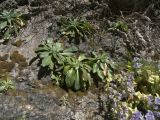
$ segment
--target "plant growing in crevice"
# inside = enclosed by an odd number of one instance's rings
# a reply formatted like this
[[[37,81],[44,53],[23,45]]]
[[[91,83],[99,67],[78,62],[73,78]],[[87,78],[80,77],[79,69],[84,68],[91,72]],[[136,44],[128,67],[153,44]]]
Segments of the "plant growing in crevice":
[[[61,105],[70,107],[70,104],[68,100],[68,95],[63,95],[59,100]]]
[[[160,118],[159,116],[154,115],[154,113],[158,113],[158,111],[160,115],[159,107],[160,109],[160,99],[159,97],[155,97],[150,94],[146,94],[142,93],[139,91],[136,92],[135,88],[136,86],[136,82],[134,82],[134,79],[133,74],[127,73],[123,73],[119,74],[116,74],[112,76],[112,81],[109,82],[109,87],[107,84],[106,86],[107,98],[106,105],[107,117],[108,119],[121,120],[138,120],[142,119],[151,120],[148,118],[154,118],[153,120],[157,118],[157,119]]]
[[[159,119],[160,117],[159,115],[158,117],[155,113],[160,114],[160,93],[160,68],[158,67],[159,63],[155,61],[148,61],[144,59],[140,59],[136,58],[132,63],[129,68],[130,68],[130,71],[134,73],[135,91],[136,91],[135,96],[132,101],[131,104],[135,106],[137,106],[138,109],[141,114],[141,115],[145,114],[145,118],[148,119]],[[140,118],[140,115],[137,116]]]
[[[115,65],[115,64],[108,56],[105,52],[100,53],[94,52],[92,52],[93,58],[91,58],[92,70],[93,73],[96,74],[103,82],[107,77],[107,80],[110,80],[112,75],[112,73],[116,66]]]
[[[106,107],[107,115],[108,119],[119,120],[129,120],[129,118],[131,118],[133,110],[129,108],[127,103],[126,101],[131,98],[132,98],[135,91],[134,90],[134,85],[132,81],[132,76],[124,73],[117,73],[113,75],[111,80],[106,83],[106,90],[107,96]]]
[[[150,94],[154,96],[157,94],[160,95],[160,68],[158,66],[158,62],[151,61],[149,62],[145,60],[141,60],[139,59],[138,61],[138,59],[130,63],[130,65],[128,65],[128,70],[132,72],[134,72],[134,76],[136,84],[137,84],[135,89],[137,90],[135,91],[139,91],[145,94]]]
[[[52,70],[56,68],[56,65],[61,64],[63,64],[65,59],[66,59],[66,56],[71,56],[75,53],[72,53],[78,50],[77,49],[76,47],[73,47],[66,49],[65,50],[62,44],[63,43],[56,42],[55,44],[52,39],[49,38],[46,42],[40,45],[39,46],[37,50],[36,51],[36,52],[42,61],[41,64],[42,67],[48,67]]]
[[[87,58],[83,55],[79,55],[79,57],[77,58],[72,57],[72,58],[67,59],[67,62],[64,68],[63,72],[65,76],[64,83],[65,85],[66,83],[67,88],[73,88],[75,90],[83,89],[87,89],[91,84],[91,76],[90,74],[91,68],[88,64],[87,62],[88,62]]]
[[[105,80],[110,81],[113,72],[115,68],[115,63],[110,59],[106,53],[99,53],[93,52],[91,58],[79,53],[76,56],[75,52],[77,52],[77,48],[76,47],[64,48],[62,44],[57,42],[53,43],[52,39],[48,39],[45,43],[41,44],[36,51],[37,54],[41,61],[40,62],[42,67],[49,69],[51,72],[51,77],[56,83],[58,85],[65,88],[75,90],[86,89],[90,86],[93,81],[100,81],[93,76],[94,75],[98,76],[101,81],[105,82]]]
[[[10,11],[5,10],[4,11],[0,13],[0,37],[5,39],[9,39],[10,37],[14,35],[14,36],[18,35],[20,28],[24,27],[25,23],[21,16],[22,14],[18,12],[15,10],[8,10]]]
[[[37,50],[36,51],[37,54],[41,61],[41,66],[46,68],[50,70],[51,70],[52,74],[52,79],[56,80],[56,83],[59,84],[59,80],[61,75],[61,71],[63,68],[64,63],[66,58],[69,56],[75,55],[74,54],[75,51],[76,53],[77,49],[76,47],[72,47],[65,49],[62,44],[63,43],[56,42],[55,44],[51,38],[50,38],[44,43],[40,44]]]
[[[160,95],[160,69],[157,68],[156,65],[155,65],[151,63],[142,63],[142,65],[139,69],[135,69],[137,70],[135,77],[135,80],[137,84],[137,88],[135,88],[143,93],[148,94],[152,94],[153,96],[157,94]]]
[[[1,75],[0,78],[0,92],[4,92],[10,89],[14,89],[14,85],[12,81],[8,75],[4,74],[5,75]]]
[[[86,38],[90,37],[94,31],[94,29],[93,25],[86,21],[81,19],[61,19],[58,23],[58,24],[60,27],[60,34],[63,36],[67,36],[72,40],[74,39],[76,43],[79,43],[81,39],[82,40],[86,40]]]
[[[107,30],[111,31],[115,31],[119,30],[125,32],[129,31],[128,30],[128,27],[126,23],[127,22],[125,22],[121,20],[120,20],[116,22],[109,22],[109,29]]]
[[[111,81],[107,82],[106,83],[106,88],[107,96],[106,107],[107,115],[106,115],[108,119],[121,120],[138,120],[142,119],[151,120],[160,119],[160,100],[159,93],[160,85],[159,80],[160,70],[158,66],[158,62],[148,61],[141,59],[136,58],[127,65],[127,69],[124,68],[120,70],[116,71],[116,73],[111,77]]]

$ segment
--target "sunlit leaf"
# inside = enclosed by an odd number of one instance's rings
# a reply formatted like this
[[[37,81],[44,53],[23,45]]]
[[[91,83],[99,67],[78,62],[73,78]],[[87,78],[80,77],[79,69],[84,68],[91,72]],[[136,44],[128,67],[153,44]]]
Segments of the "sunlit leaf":
[[[51,56],[49,56],[45,58],[42,60],[42,66],[45,67],[50,65],[52,61]]]
[[[80,75],[78,71],[78,69],[75,74],[76,74],[75,85],[74,84],[75,90],[79,90],[80,88],[80,76],[78,75]]]
[[[3,22],[1,22],[0,25],[0,30],[4,29],[7,25],[7,21]]]
[[[67,72],[65,81],[68,88],[72,87],[73,86],[76,79],[77,77],[76,72],[73,68],[71,69]]]

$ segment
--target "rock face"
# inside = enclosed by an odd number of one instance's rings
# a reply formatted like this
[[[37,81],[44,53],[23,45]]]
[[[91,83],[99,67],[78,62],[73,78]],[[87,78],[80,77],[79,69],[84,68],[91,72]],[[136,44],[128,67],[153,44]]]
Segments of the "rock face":
[[[0,3],[0,11],[4,9],[12,9],[17,7],[17,2],[14,0],[4,0],[4,1]]]
[[[143,10],[148,6],[149,6],[150,2],[150,0],[110,0],[109,3],[110,9],[111,7],[112,12],[119,14],[120,14],[120,11],[123,11],[125,13],[126,12],[130,13],[128,12]]]
[[[43,3],[44,0],[1,0],[0,3],[0,10],[7,9],[11,9],[19,7],[17,6],[22,6],[29,5],[29,4],[34,7],[34,6],[38,6],[42,3]]]
[[[68,120],[72,119],[81,120],[102,120],[104,119],[101,115],[98,110],[102,108],[99,108],[98,96],[94,93],[89,92],[84,94],[85,93],[73,93],[71,92],[67,93],[63,90],[59,88],[52,85],[41,85],[44,84],[38,81],[37,80],[37,84],[39,84],[39,87],[33,89],[33,87],[29,86],[27,80],[26,82],[22,82],[17,84],[16,86],[18,89],[13,91],[13,90],[8,92],[4,95],[0,95],[0,120],[16,120],[20,119],[31,120]],[[62,98],[66,97],[64,102]],[[19,87],[22,86],[24,87]]]
[[[19,6],[28,5],[29,4],[29,0],[15,0]]]
[[[27,22],[27,27],[23,29],[17,37],[12,40],[6,45],[0,45],[0,71],[5,68],[12,75],[16,90],[12,90],[0,95],[0,120],[16,120],[20,119],[31,120],[69,120],[73,119],[78,120],[104,120],[103,102],[100,98],[105,96],[105,92],[100,95],[96,92],[100,90],[96,88],[90,90],[86,93],[79,92],[81,93],[68,92],[58,87],[53,86],[49,76],[38,77],[41,73],[37,64],[38,60],[30,66],[27,64],[36,56],[35,51],[39,44],[47,39],[48,35],[57,40],[60,36],[57,32],[57,22],[62,16],[69,17],[78,17],[83,16],[90,22],[94,24],[97,31],[92,37],[93,37],[90,42],[86,41],[79,45],[80,51],[89,53],[92,50],[102,50],[102,49],[117,59],[128,57],[128,50],[131,49],[135,51],[140,57],[143,53],[143,56],[155,54],[159,57],[160,51],[160,37],[158,24],[156,27],[149,23],[146,19],[141,16],[132,15],[129,19],[125,19],[128,23],[129,28],[128,33],[116,32],[118,33],[110,33],[106,27],[106,20],[111,12],[107,5],[107,0],[33,0],[0,0],[0,9],[18,8],[18,10],[28,14],[30,19]],[[111,11],[118,9],[123,11],[130,10],[135,7],[135,0],[110,0]],[[18,41],[23,41],[17,46],[12,45]],[[159,11],[156,16],[160,13]],[[42,71],[43,73],[47,71]]]
[[[66,14],[71,13],[70,9],[69,11],[70,6],[69,2],[63,3],[65,1],[51,1],[56,4],[54,4],[51,9],[43,10],[39,12],[39,8],[36,2],[40,2],[35,0],[29,0],[30,10],[26,9],[26,6],[18,7],[18,5],[22,5],[24,4],[15,2],[15,6],[18,10],[23,11],[32,15],[28,21],[27,27],[23,29],[18,37],[12,40],[6,45],[1,45],[0,48],[1,53],[0,55],[1,60],[3,60],[0,64],[7,63],[8,68],[13,80],[16,90],[11,90],[5,93],[0,95],[0,120],[16,120],[20,119],[31,120],[71,120],[69,119],[84,120],[86,119],[91,120],[102,120],[104,119],[99,111],[99,103],[99,94],[94,91],[98,91],[98,89],[88,91],[88,93],[82,93],[84,92],[78,93],[70,92],[68,93],[62,89],[58,87],[53,86],[51,80],[49,76],[44,78],[38,79],[39,69],[36,62],[29,66],[25,66],[24,69],[19,69],[19,63],[24,63],[24,58],[27,63],[29,63],[31,59],[36,56],[35,51],[40,43],[47,39],[48,34],[56,39],[59,37],[54,29],[51,33],[48,33],[48,28],[51,24],[53,28],[56,29],[56,22],[63,13],[59,12],[62,7],[63,11],[67,11]],[[23,42],[17,46],[13,46],[12,42],[17,43],[14,41],[18,41],[20,40]],[[14,61],[14,65],[11,67],[11,61]],[[7,57],[5,60],[5,56],[8,53],[9,60]],[[0,67],[6,68],[6,66],[0,66]],[[67,101],[63,100],[64,97]],[[53,13],[59,13],[56,15]],[[40,7],[44,7],[43,5]],[[66,5],[67,3],[68,7]]]

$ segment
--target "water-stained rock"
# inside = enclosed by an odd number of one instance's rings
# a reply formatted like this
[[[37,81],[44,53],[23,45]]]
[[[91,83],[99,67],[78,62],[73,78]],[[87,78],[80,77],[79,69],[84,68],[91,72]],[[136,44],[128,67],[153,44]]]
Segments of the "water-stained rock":
[[[8,72],[12,72],[10,71],[14,68],[15,64],[14,62],[0,61],[0,71],[1,73]]]
[[[23,55],[19,54],[19,52],[18,51],[14,51],[10,56],[10,58],[11,60],[19,65],[19,67],[18,65],[19,69],[23,69],[23,68],[27,67],[28,64],[25,57]]]

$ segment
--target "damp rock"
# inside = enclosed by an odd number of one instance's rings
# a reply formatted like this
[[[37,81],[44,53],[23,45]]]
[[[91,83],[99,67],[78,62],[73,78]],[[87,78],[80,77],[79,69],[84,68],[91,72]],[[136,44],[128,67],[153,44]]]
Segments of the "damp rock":
[[[22,45],[23,41],[21,40],[17,40],[13,42],[12,41],[12,45],[17,46],[15,47],[20,47]]]
[[[18,51],[14,51],[10,56],[10,59],[14,62],[19,64],[18,68],[21,69],[22,69],[28,66],[28,64],[25,57],[23,55],[19,54],[19,52]]]
[[[3,54],[5,55],[0,55],[0,61],[6,61],[7,60],[9,55],[7,54]]]
[[[0,72],[3,72],[1,73],[6,72],[12,72],[10,71],[14,68],[15,64],[14,62],[0,61]]]

